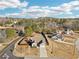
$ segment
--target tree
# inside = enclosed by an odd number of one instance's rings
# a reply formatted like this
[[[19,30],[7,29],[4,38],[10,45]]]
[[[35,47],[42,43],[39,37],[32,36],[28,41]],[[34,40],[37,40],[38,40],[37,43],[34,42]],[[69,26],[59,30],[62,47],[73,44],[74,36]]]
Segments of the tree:
[[[77,30],[79,30],[79,21],[74,21],[72,24],[72,29]]]
[[[3,23],[0,23],[0,26],[3,26]]]
[[[30,25],[29,27],[25,27],[25,35],[27,36],[31,36],[33,32],[32,28],[31,27]]]

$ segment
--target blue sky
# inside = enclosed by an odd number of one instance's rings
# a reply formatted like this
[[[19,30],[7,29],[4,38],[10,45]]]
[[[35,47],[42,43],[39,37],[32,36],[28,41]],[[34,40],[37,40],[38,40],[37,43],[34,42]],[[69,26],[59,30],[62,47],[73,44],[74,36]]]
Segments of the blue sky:
[[[57,6],[63,3],[69,2],[71,0],[27,0],[31,2],[29,4],[32,6],[32,5],[45,6]]]
[[[79,0],[0,0],[0,17],[7,17],[22,18],[31,18],[46,17],[54,17],[57,18],[55,17],[60,18],[78,18],[79,16]]]

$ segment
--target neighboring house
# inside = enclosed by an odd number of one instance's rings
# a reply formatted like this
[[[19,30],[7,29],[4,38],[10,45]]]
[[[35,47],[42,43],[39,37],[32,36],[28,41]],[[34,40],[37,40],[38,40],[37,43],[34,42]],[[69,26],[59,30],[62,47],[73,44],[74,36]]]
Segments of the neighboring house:
[[[24,26],[14,25],[13,27],[17,30],[22,30],[24,33]]]
[[[54,23],[49,23],[47,24],[47,28],[56,29],[58,26],[56,22],[52,22]]]

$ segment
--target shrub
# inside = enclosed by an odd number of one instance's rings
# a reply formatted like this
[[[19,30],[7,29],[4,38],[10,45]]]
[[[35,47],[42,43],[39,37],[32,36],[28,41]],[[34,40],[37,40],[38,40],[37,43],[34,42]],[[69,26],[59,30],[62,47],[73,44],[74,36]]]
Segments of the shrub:
[[[25,27],[25,35],[27,36],[31,36],[33,32],[32,28],[31,27],[30,25],[29,27]]]
[[[7,38],[10,38],[15,36],[16,32],[14,29],[6,29]]]

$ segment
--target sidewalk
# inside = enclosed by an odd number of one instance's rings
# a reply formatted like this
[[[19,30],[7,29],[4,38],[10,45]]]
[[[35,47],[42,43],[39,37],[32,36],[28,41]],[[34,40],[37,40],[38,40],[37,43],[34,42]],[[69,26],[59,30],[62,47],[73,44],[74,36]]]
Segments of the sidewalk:
[[[40,47],[40,57],[48,57],[47,54],[47,53],[46,49],[45,44],[41,44]]]

